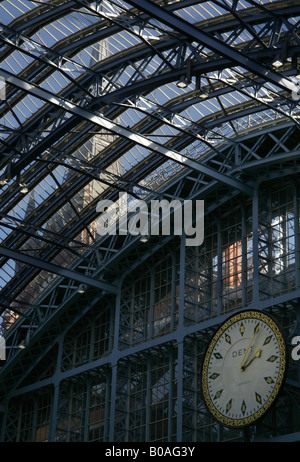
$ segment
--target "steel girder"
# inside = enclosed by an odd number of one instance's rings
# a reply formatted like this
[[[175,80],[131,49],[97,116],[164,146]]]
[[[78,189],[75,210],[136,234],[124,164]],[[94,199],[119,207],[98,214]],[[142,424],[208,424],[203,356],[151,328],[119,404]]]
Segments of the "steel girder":
[[[232,6],[215,1],[216,7],[227,9],[227,14],[211,20],[193,19],[194,25],[170,12],[185,15],[184,7],[199,12],[204,2],[186,1],[159,6],[161,24],[153,22],[147,13],[150,2],[139,3],[138,10],[118,10],[119,6],[113,3],[112,10],[121,12],[117,18],[98,8],[101,4],[76,1],[41,6],[28,13],[25,22],[21,17],[2,27],[0,37],[4,46],[1,60],[14,54],[29,60],[17,76],[5,69],[2,74],[11,79],[7,91],[7,100],[0,105],[1,114],[11,126],[2,124],[1,173],[21,174],[27,180],[31,190],[36,190],[49,173],[54,176],[57,165],[66,166],[73,174],[43,203],[39,204],[37,213],[18,218],[14,212],[23,198],[13,177],[3,189],[1,196],[3,228],[12,231],[2,242],[14,257],[26,254],[22,247],[29,239],[40,235],[46,222],[101,172],[106,174],[104,198],[115,198],[119,189],[142,197],[185,197],[184,186],[192,180],[195,194],[213,193],[221,201],[239,191],[251,194],[251,162],[272,165],[259,151],[259,144],[243,154],[232,134],[239,134],[239,123],[261,113],[263,122],[277,123],[277,118],[290,119],[289,131],[298,125],[298,102],[290,95],[296,69],[287,61],[279,74],[264,63],[284,48],[285,39],[289,40],[287,57],[291,58],[299,52],[298,25],[289,20],[297,15],[297,5],[292,2],[275,2],[275,6],[255,4],[245,13]],[[63,236],[47,230],[40,240],[48,244],[35,264],[50,269],[53,259],[62,248],[78,257],[77,268],[49,291],[64,290],[67,298],[74,290],[72,276],[78,279],[82,273],[92,274],[92,286],[95,277],[108,275],[120,257],[128,255],[138,244],[138,239],[129,239],[121,245],[116,237],[91,245],[76,242],[76,236],[96,218],[95,207],[99,197],[86,206],[64,230]],[[174,88],[165,104],[153,100],[153,91],[162,89],[190,72],[193,78],[204,78],[214,110],[205,107],[205,113],[197,112],[197,118],[188,118],[186,113],[201,104],[198,85],[174,97]],[[124,49],[99,62],[89,66],[76,60],[76,53],[97,42],[114,36],[123,31],[130,33],[136,41],[131,43],[128,51]],[[70,8],[82,18],[90,16],[96,21],[50,45],[37,39],[36,31],[63,19]],[[88,162],[81,159],[69,159],[85,140],[89,140],[98,123],[111,133],[116,133],[113,145],[105,149]],[[188,170],[182,171],[180,180],[175,177],[174,190],[157,189],[143,181],[166,165],[166,156],[180,164],[187,159]],[[158,148],[140,160],[133,169],[118,175],[108,171],[108,166],[142,142],[143,147]],[[14,300],[37,274],[35,268],[23,266],[17,278],[12,278],[1,291],[2,300]],[[36,95],[43,91],[46,104],[24,118],[20,104],[31,92]],[[44,80],[56,72],[67,79],[68,85],[57,91],[42,88]],[[283,137],[274,142],[274,159],[279,153],[282,167],[288,162],[297,160],[295,145],[293,158],[285,159]],[[271,89],[277,97],[266,102],[258,93],[271,81],[276,85]],[[187,147],[193,149],[196,141],[201,142],[202,150],[198,157],[182,154]],[[127,129],[125,122],[132,109],[141,116]],[[236,82],[228,83],[223,73],[228,68],[234,68]],[[144,38],[143,29],[150,26],[160,40]],[[100,98],[96,92],[97,86],[105,78],[109,85]],[[78,78],[64,70],[66,64],[82,70]],[[124,84],[120,77],[132,63],[132,74]],[[215,136],[219,144],[230,146],[227,151],[212,143],[208,136]],[[154,58],[160,60],[152,71],[144,71]],[[222,133],[219,124],[231,125],[231,134]],[[86,253],[77,253],[71,245],[78,244]],[[157,142],[157,129],[162,130],[163,142]],[[7,257],[0,260],[3,270],[8,262]],[[53,237],[59,239],[56,246],[48,241]],[[142,108],[143,104],[150,104],[150,110]],[[111,289],[111,280],[103,282]],[[232,102],[226,106],[224,96]],[[121,124],[113,121],[121,116]],[[249,122],[243,128],[253,128]],[[248,175],[245,183],[241,175]],[[14,116],[15,128],[10,122]],[[180,115],[180,124],[175,122]]]
[[[282,140],[278,140],[278,146],[282,146]],[[201,180],[202,182],[202,191],[204,192],[206,188],[205,186],[203,189],[203,179]],[[283,162],[285,160],[284,158],[284,154],[282,157]],[[254,153],[253,151],[254,157],[255,158],[256,156],[255,151]],[[289,160],[289,156],[286,160],[288,161]],[[289,131],[285,132],[287,134],[290,132],[287,132]],[[234,152],[233,155],[235,155]],[[239,166],[238,169],[239,171]],[[111,247],[110,245],[109,247]],[[20,280],[19,281],[20,283]]]
[[[47,48],[43,47],[43,45],[41,49],[38,49],[36,44],[37,51],[38,55],[37,59],[40,60],[44,60],[45,63],[48,63],[48,67],[54,66],[53,65],[58,62],[62,60],[63,56],[61,55],[58,56],[58,55],[51,57],[51,50],[47,50]],[[29,53],[28,48],[34,47],[34,42],[30,43],[30,39],[27,47],[23,50],[27,53]],[[114,95],[109,97],[115,101],[117,96],[114,92],[109,92]],[[133,56],[129,56],[129,59],[134,60],[134,59],[138,59],[138,57]],[[16,46],[14,42],[10,42],[10,48]],[[108,99],[109,95],[108,94],[106,99],[104,99],[104,103],[108,104]],[[20,37],[16,37],[16,41],[18,44],[21,39]],[[38,74],[43,74],[42,69],[38,69]],[[214,68],[215,70],[218,66],[216,62],[214,62]],[[105,67],[104,67],[102,76],[105,76]],[[61,68],[62,67],[57,64],[56,64],[57,68]],[[29,72],[28,78],[32,78],[32,77]],[[178,76],[174,74],[173,79],[177,77]],[[150,86],[152,86],[150,82],[146,83]],[[205,66],[203,69],[204,73],[206,71]],[[89,71],[87,68],[86,72],[88,75]],[[93,71],[92,73],[95,79],[95,74]],[[182,62],[182,57],[181,59],[177,59]],[[181,68],[181,73],[183,69],[184,68]],[[134,91],[137,89],[131,89]],[[297,49],[294,51],[297,52]],[[212,69],[212,67],[209,68]],[[101,75],[101,70],[100,73]],[[60,56],[60,60],[59,57]]]
[[[116,293],[116,287],[114,286],[87,276],[85,274],[81,274],[66,268],[59,267],[59,266],[48,262],[42,261],[35,257],[32,257],[10,249],[0,246],[0,254],[9,258],[11,258],[34,267],[45,270],[63,277],[76,280],[76,281],[90,286],[95,287],[106,292]]]
[[[49,61],[49,66],[51,63],[51,61]],[[147,82],[147,85],[149,85],[149,82]],[[115,96],[114,97],[115,99]]]
[[[40,336],[42,332],[47,332],[47,352],[56,341],[56,336],[51,337],[51,325],[56,326],[57,330],[58,318],[65,315],[65,309],[69,310],[68,315],[68,327],[72,316],[72,310],[69,308],[73,305],[78,307],[80,303],[76,288],[69,286],[68,294],[60,305],[56,305],[55,300],[55,291],[64,290],[59,288],[63,285],[64,281],[60,281],[52,289],[52,298],[48,296],[48,302],[40,300],[39,305],[26,312],[26,317],[20,319],[15,327],[10,329],[8,337],[11,347],[16,346],[20,340],[19,334],[22,329],[19,328],[23,325],[27,326],[31,331],[33,342],[36,345],[30,353],[30,347],[29,345],[30,358],[28,363],[33,367],[35,363],[34,355],[38,354],[38,358],[45,353],[39,350],[38,344],[45,345],[45,340],[39,340]],[[122,273],[123,277],[130,272],[153,254],[160,248],[171,241],[172,237],[168,236],[163,239],[153,242],[146,246],[137,246],[138,238],[135,237],[124,246],[122,252],[116,253],[112,252],[110,257],[103,263],[99,266],[100,273],[115,266],[115,271],[116,282],[120,283],[118,274]],[[18,353],[18,349],[11,349],[11,360],[3,371],[2,376],[5,384],[6,382],[5,375],[10,382],[10,385],[19,383],[17,377],[19,373],[20,380],[27,367],[23,357],[25,353]],[[204,197],[206,192],[211,199],[206,211],[209,213],[218,207],[222,202],[225,203],[229,198],[240,193],[235,190],[228,191],[228,196],[222,194],[218,202],[213,196],[213,185],[209,185],[211,190],[206,191],[207,186],[200,188],[200,182],[191,192],[190,198]],[[298,294],[286,294],[278,299],[265,300],[262,305],[266,307],[274,305],[274,303],[283,303],[291,298],[296,298]],[[281,140],[274,130],[274,136],[278,138],[277,148],[284,146],[283,139],[289,131],[285,126]],[[262,167],[265,168],[268,162],[272,166],[275,162],[276,156],[271,152],[269,158],[262,161]],[[269,133],[267,131],[258,137],[257,133],[255,137],[260,139],[260,143],[265,143]],[[290,154],[287,158],[287,163],[297,158],[297,151],[294,155]],[[181,178],[189,183],[191,175],[186,172]],[[94,304],[104,295],[100,293],[95,295]],[[278,161],[280,165],[284,160],[284,154],[278,156]],[[23,362],[21,369],[17,367],[18,359]],[[218,181],[215,181],[215,188],[219,189]],[[77,316],[81,317],[88,308],[84,312],[80,312]],[[241,144],[246,145],[246,139],[244,138]],[[184,180],[181,185],[181,189],[185,187]],[[193,332],[193,328],[186,331]],[[174,184],[180,182],[179,178]],[[111,236],[111,241],[116,238]],[[165,342],[165,337],[160,341]],[[247,139],[251,140],[249,134]],[[249,142],[251,148],[253,143]],[[256,168],[253,175],[256,175]],[[197,184],[196,177],[194,182]],[[91,367],[96,366],[91,364]],[[170,187],[172,191],[172,185]]]
[[[258,75],[264,79],[267,79],[275,84],[285,90],[287,89],[292,92],[298,90],[297,86],[289,79],[284,78],[273,71],[253,60],[229,46],[214,38],[210,35],[194,27],[178,17],[177,16],[158,7],[152,2],[148,0],[143,0],[139,1],[133,0],[128,0],[130,4],[144,11],[152,17],[154,17],[158,19],[168,26],[173,28],[200,43],[205,43],[209,49],[227,58],[232,62],[243,67],[251,72],[255,75]]]
[[[170,159],[186,167],[203,173],[210,177],[239,190],[247,194],[251,195],[251,190],[238,180],[211,169],[203,164],[201,165],[193,160],[171,149],[166,148],[160,144],[150,140],[143,135],[137,134],[130,130],[119,125],[100,115],[95,115],[90,111],[75,104],[55,96],[48,92],[27,83],[5,71],[0,71],[0,77],[4,78],[6,82],[18,87],[35,96],[60,108],[64,108],[68,112],[85,119],[106,130],[129,140],[135,144],[139,145],[162,156]],[[19,161],[20,168],[24,167],[28,161],[26,158]],[[44,146],[40,146],[40,150],[44,150]],[[16,173],[12,171],[13,176]]]

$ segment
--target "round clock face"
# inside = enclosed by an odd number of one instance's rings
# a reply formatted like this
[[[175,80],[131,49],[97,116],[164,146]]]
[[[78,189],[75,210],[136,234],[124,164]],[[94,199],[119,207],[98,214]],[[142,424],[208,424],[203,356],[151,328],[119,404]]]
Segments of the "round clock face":
[[[286,346],[281,332],[276,322],[268,315],[259,311],[249,310],[235,314],[225,321],[214,335],[205,354],[202,369],[202,387],[204,400],[210,412],[223,425],[236,428],[241,428],[254,422],[261,417],[270,407],[274,401],[284,380],[287,362]]]

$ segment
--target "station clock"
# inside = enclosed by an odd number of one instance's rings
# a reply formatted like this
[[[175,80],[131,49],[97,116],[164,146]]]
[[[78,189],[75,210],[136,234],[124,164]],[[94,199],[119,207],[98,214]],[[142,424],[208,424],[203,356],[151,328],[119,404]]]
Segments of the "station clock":
[[[255,310],[245,310],[237,313],[229,317],[217,330],[210,341],[204,356],[201,376],[203,396],[206,406],[217,421],[226,427],[241,428],[254,423],[267,412],[274,402],[284,381],[287,367],[287,352],[283,335],[276,321],[268,314]]]

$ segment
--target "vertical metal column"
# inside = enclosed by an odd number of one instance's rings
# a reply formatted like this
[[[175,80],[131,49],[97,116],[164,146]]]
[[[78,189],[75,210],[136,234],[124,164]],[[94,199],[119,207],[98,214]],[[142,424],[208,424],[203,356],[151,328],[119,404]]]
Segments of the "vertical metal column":
[[[296,182],[297,181],[293,182],[293,190],[294,194],[293,198],[294,202],[294,223],[295,245],[295,289],[299,288],[300,284],[300,273],[299,275],[300,267],[300,245],[299,238],[300,240],[299,227],[299,219],[298,198],[298,187]]]
[[[295,307],[296,315],[296,336],[300,336],[300,306],[296,306],[298,307]],[[299,360],[297,363],[297,379],[298,385],[300,388],[300,369]]]
[[[117,374],[117,364],[115,363],[113,364],[112,365],[112,371],[111,392],[111,407],[110,412],[109,433],[109,441],[113,442],[114,440],[114,434],[115,414],[115,401],[114,397],[116,396],[116,392]]]
[[[169,408],[168,417],[168,441],[171,441],[172,429],[173,411],[172,407],[173,389],[173,352],[171,348],[169,348],[168,351],[168,358],[169,374],[168,395],[168,410]]]
[[[106,380],[105,399],[105,407],[104,426],[104,430],[103,441],[105,442],[109,440],[109,414],[112,401],[110,394],[111,384],[111,373],[110,376],[107,372],[106,376]],[[110,406],[109,408],[109,404],[110,402]]]
[[[57,413],[58,409],[59,391],[59,381],[54,382],[54,388],[52,406],[51,410],[50,429],[49,440],[50,442],[54,442],[56,438],[56,433]]]
[[[259,250],[258,235],[259,221],[258,216],[259,210],[258,201],[259,185],[255,184],[253,191],[252,206],[252,220],[253,242],[253,290],[252,303],[259,303],[259,259],[258,254]]]
[[[240,200],[237,200],[240,206],[241,212],[241,248],[242,270],[241,284],[242,290],[242,307],[245,307],[247,303],[247,296],[246,292],[247,288],[247,248],[246,225],[246,213],[245,208],[243,204]]]
[[[88,441],[89,429],[89,420],[88,422],[89,417],[90,399],[91,386],[90,381],[90,377],[87,377],[85,384],[86,394],[85,404],[84,417],[84,430],[83,441],[86,442]]]
[[[5,440],[6,426],[7,422],[8,404],[8,400],[7,400],[4,406],[4,409],[2,417],[2,425],[0,431],[0,442],[4,442]]]
[[[123,279],[119,283],[116,297],[115,312],[115,320],[114,333],[113,346],[111,356],[111,365],[112,369],[111,376],[111,406],[110,411],[109,434],[109,441],[114,441],[115,414],[115,400],[117,388],[117,372],[118,350],[119,335],[120,317],[121,293],[122,289],[122,285]]]
[[[171,291],[171,313],[170,328],[170,332],[173,332],[175,328],[176,306],[176,286],[175,282],[176,272],[176,258],[174,253],[173,250],[171,256],[172,262]]]
[[[153,309],[155,297],[154,293],[155,289],[155,280],[154,282],[155,274],[153,268],[151,268],[150,279],[150,288],[149,313],[149,317],[148,334],[147,339],[152,339],[154,335],[154,321],[155,321],[154,317],[154,313]],[[133,319],[134,317],[134,312],[133,314]]]
[[[221,315],[223,310],[222,309],[223,302],[222,292],[223,288],[222,271],[222,239],[221,226],[220,219],[219,217],[215,217],[214,216],[217,227],[217,251],[218,255],[217,268],[217,316]]]
[[[146,383],[146,387],[145,408],[146,406],[145,413],[145,440],[146,442],[150,441],[150,420],[151,394],[151,379],[150,374],[151,376],[151,369],[150,371],[151,364],[150,359],[148,354],[146,360],[147,370]]]
[[[182,441],[182,418],[183,396],[183,360],[184,356],[183,349],[184,348],[183,343],[184,336],[183,332],[184,322],[184,305],[185,263],[185,241],[186,239],[184,235],[182,235],[180,243],[180,269],[179,292],[179,310],[177,335],[178,347],[177,387],[177,441],[180,442]]]
[[[30,442],[35,442],[35,433],[37,418],[37,405],[38,395],[34,395],[33,400],[33,415],[31,433]]]
[[[299,239],[300,241],[299,226],[299,218],[298,197],[298,193],[299,189],[296,180],[293,183],[293,195],[294,217],[294,224],[295,246],[295,289],[298,289],[300,284],[300,276],[299,272],[300,268],[300,244]],[[296,313],[296,335],[300,337],[300,306],[295,307]],[[300,371],[299,360],[297,366],[297,380],[300,387]]]
[[[61,369],[62,358],[64,338],[62,334],[58,342],[58,347],[56,367],[56,373],[55,371],[53,386],[54,384],[53,400],[51,412],[50,424],[50,428],[49,441],[54,442],[56,438],[56,430],[57,418],[58,406],[59,396],[60,382],[59,377]]]

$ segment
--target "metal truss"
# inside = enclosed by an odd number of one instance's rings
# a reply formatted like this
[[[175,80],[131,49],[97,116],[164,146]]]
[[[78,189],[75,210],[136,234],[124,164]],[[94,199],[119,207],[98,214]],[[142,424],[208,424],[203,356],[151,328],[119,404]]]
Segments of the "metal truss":
[[[85,254],[82,265],[77,266],[77,270],[84,271],[84,260],[89,262],[88,271],[94,278],[88,282],[90,287],[96,286],[95,281],[107,273],[117,285],[121,274],[125,275],[129,273],[165,244],[173,238],[169,235],[162,240],[152,240],[149,245],[139,244],[139,238],[127,235],[122,245],[122,253],[114,251],[118,241],[118,236],[113,236],[106,238],[107,243],[102,242],[102,247],[96,249]],[[78,297],[78,286],[74,286],[72,280],[80,279],[80,274],[74,275],[69,271],[70,280],[58,280],[54,285],[49,287],[47,296],[37,306],[33,306],[25,311],[25,315],[9,330],[7,338],[11,346],[8,361],[18,353],[17,345],[23,340],[25,331],[30,331],[31,340],[42,325],[50,327],[49,321],[53,322],[58,313],[64,314],[64,307],[69,307]],[[231,194],[233,198],[239,191],[232,190],[220,195],[220,191],[213,192],[218,182],[213,184],[203,183],[203,176],[193,175],[188,171],[180,175],[181,180],[178,184],[178,179],[173,181],[176,188],[172,194],[168,193],[168,189],[172,189],[172,182],[165,192],[161,191],[164,196],[169,198],[182,197],[182,193],[189,184],[190,192],[189,198],[207,197],[209,201],[207,205],[207,213],[214,210],[229,199]],[[273,176],[276,177],[276,166],[280,167],[278,175],[282,175],[283,170],[282,164],[285,155],[278,155],[278,164],[276,164],[277,152],[281,153],[284,148],[284,143],[294,136],[294,129],[291,125],[288,129],[284,128],[281,134],[277,132],[279,127],[274,128],[274,134],[270,133],[269,129],[256,136],[256,142],[257,148],[269,144],[269,138],[276,139],[273,149],[268,154],[267,158],[261,161],[264,173],[269,159],[273,172]],[[247,150],[247,137],[241,140],[240,146],[244,147],[244,152],[228,147],[228,155],[239,157],[241,164],[250,168],[251,164],[250,159],[254,157],[255,171],[257,173],[257,158],[256,153],[253,149],[252,137],[248,135],[250,143]],[[7,290],[8,300],[5,304],[13,310],[15,304],[17,312],[23,309],[24,302],[15,298],[15,303],[9,304],[9,300],[13,300],[13,292]],[[298,143],[295,147],[295,156],[287,156],[287,162],[297,158]],[[99,287],[111,291],[108,284],[99,282]],[[37,266],[38,262],[31,259],[33,266]],[[16,368],[13,373],[16,381]],[[20,329],[20,325],[24,325],[24,330]],[[25,260],[29,257],[21,256]],[[22,366],[22,374],[25,372]],[[295,172],[295,167],[291,169]]]
[[[206,216],[235,197],[252,198],[260,181],[299,172],[299,42],[298,5],[294,1],[263,2],[249,1],[246,8],[238,2],[185,0],[180,2],[160,1],[56,1],[47,4],[32,4],[27,11],[3,9],[4,19],[0,27],[0,77],[5,81],[6,98],[0,102],[0,310],[14,320],[5,334],[9,348],[7,364],[2,370],[1,395],[5,396],[5,389],[14,388],[42,355],[54,345],[60,333],[56,323],[65,320],[61,328],[79,318],[104,296],[116,295],[122,279],[159,249],[172,244],[172,236],[155,237],[143,245],[138,236],[107,236],[101,239],[95,231],[98,202],[103,199],[116,201],[120,192],[126,192],[132,199],[206,199]],[[260,233],[259,251],[260,273],[266,277],[265,289],[282,282],[268,276],[269,254]],[[182,404],[187,427],[191,418],[195,424],[185,432],[195,435],[201,414],[189,416],[190,385],[191,376],[185,371],[186,401]],[[126,426],[121,415],[122,400],[119,396],[118,419],[122,428]],[[277,228],[265,230],[271,240],[279,232]],[[17,348],[25,340],[32,346],[24,352]],[[256,295],[265,288],[256,285]],[[187,304],[192,305],[187,287]],[[82,310],[83,299],[88,306]],[[270,294],[266,291],[266,305]],[[80,293],[83,283],[85,294]]]
[[[9,329],[7,339],[10,347],[7,365],[2,373],[2,377],[7,377],[3,383],[9,383],[10,388],[16,386],[23,376],[28,373],[41,356],[50,350],[57,340],[58,333],[63,329],[62,318],[68,327],[92,308],[89,300],[93,300],[92,304],[96,303],[102,297],[101,293],[93,292],[89,289],[88,295],[79,295],[72,282],[65,279],[57,281],[54,285],[49,287],[48,292],[37,306],[33,306],[25,311],[24,316],[19,319],[17,323]],[[112,236],[110,245],[107,244],[107,251],[102,264],[98,262],[97,271],[93,275],[105,274],[107,270],[116,283],[120,283],[120,273],[124,277],[145,261],[159,249],[172,241],[172,237],[168,236],[161,240],[153,241],[147,245],[138,243],[139,239],[135,237],[128,238],[123,245],[122,253],[113,251],[116,244],[117,238]],[[218,197],[220,192],[213,193],[213,185],[208,191],[206,184],[201,190],[202,178],[192,177],[190,171],[180,176],[182,192],[190,183],[190,198],[203,197],[205,191],[210,199],[207,205],[207,213],[211,212],[230,199],[230,191],[227,196],[222,195],[222,202]],[[270,152],[271,163],[274,169],[276,153],[282,149],[289,136],[293,137],[293,127],[282,130],[281,136],[274,130],[271,139],[277,138],[278,143],[274,148],[274,152]],[[25,350],[26,354],[30,353],[26,362],[24,360],[24,352],[16,348],[26,336],[26,332],[30,332],[30,342],[37,347]],[[266,298],[265,302],[260,302],[260,305],[267,307],[276,303],[286,303],[292,296],[287,292],[286,296],[278,297],[277,301],[271,298]],[[256,134],[256,141],[258,146],[268,145],[270,138],[270,133],[267,129],[264,133]],[[248,136],[250,142],[248,152],[245,148],[246,157],[251,154],[253,146],[252,138]],[[186,331],[187,334],[198,330],[197,325],[189,327]],[[188,292],[186,290],[185,301],[187,308],[189,301]],[[122,329],[126,331],[126,320],[122,319]],[[247,146],[247,139],[242,139],[243,147]],[[177,185],[176,195],[182,195]],[[90,256],[88,260],[92,264],[96,262]],[[186,310],[185,316],[186,320],[190,316]],[[266,168],[267,158],[263,164],[263,168]],[[237,192],[233,191],[231,197],[236,196]],[[262,289],[256,286],[255,293]],[[280,154],[278,161],[283,162]],[[278,175],[282,175],[282,166]],[[127,296],[124,288],[123,297]],[[122,336],[121,329],[117,336]],[[166,189],[165,194],[171,197]],[[245,161],[246,166],[252,164]],[[84,302],[85,310],[81,309]],[[167,340],[163,337],[162,344]],[[83,301],[82,297],[86,298],[87,302]],[[243,157],[240,151],[239,158]],[[172,190],[172,184],[168,187]],[[10,309],[14,309],[13,304]],[[141,350],[145,347],[141,345]],[[127,355],[126,351],[122,354]],[[296,293],[293,297],[297,297]]]

